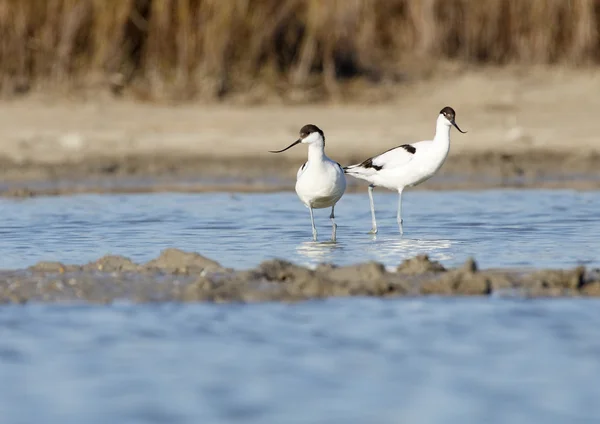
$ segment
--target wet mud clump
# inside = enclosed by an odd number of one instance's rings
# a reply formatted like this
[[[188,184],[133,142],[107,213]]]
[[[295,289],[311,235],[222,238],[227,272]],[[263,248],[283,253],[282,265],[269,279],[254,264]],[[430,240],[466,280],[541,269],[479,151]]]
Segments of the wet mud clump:
[[[253,269],[239,271],[223,267],[217,262],[197,253],[167,248],[156,258],[144,264],[138,264],[123,256],[108,255],[85,265],[69,265],[56,262],[41,262],[25,270],[8,270],[0,272],[0,303],[52,302],[57,303],[108,303],[118,300],[137,302],[254,302],[277,301],[294,302],[322,298],[360,296],[384,298],[410,296],[520,296],[525,297],[600,296],[600,271],[579,267],[569,270],[479,270],[474,259],[469,259],[461,266],[449,269],[425,255],[407,259],[392,273],[377,261],[345,266],[323,264],[311,269],[279,259],[268,260]]]

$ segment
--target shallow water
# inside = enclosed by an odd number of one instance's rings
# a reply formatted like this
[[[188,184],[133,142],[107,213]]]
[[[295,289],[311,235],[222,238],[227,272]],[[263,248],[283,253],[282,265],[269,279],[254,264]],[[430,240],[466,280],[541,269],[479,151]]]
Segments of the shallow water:
[[[600,302],[591,300],[432,299],[383,300],[354,298],[296,304],[230,305],[116,305],[103,307],[7,306],[0,308],[0,414],[3,423],[201,423],[457,423],[600,423]]]
[[[7,424],[52,423],[280,423],[600,423],[600,301],[579,299],[530,300],[484,297],[472,299],[334,299],[296,304],[218,305],[157,305],[64,306],[32,304],[0,307],[0,416]],[[109,253],[126,255],[137,261],[148,261],[168,246],[196,251],[234,268],[250,268],[266,258],[279,257],[310,266],[323,261],[345,264],[374,259],[394,267],[404,258],[425,252],[451,266],[473,255],[483,267],[565,267],[583,263],[598,266],[600,192],[552,191],[407,192],[404,203],[405,237],[398,236],[395,220],[396,195],[376,191],[380,233],[376,238],[366,235],[370,222],[367,194],[345,196],[338,206],[338,244],[329,243],[328,211],[316,212],[322,242],[312,243],[308,213],[293,193],[238,195],[214,194],[94,195],[16,200],[0,199],[0,268],[23,268],[43,259],[81,264]]]
[[[312,242],[308,209],[302,206],[294,193],[258,194],[160,194],[138,195],[85,195],[61,197],[43,197],[19,200],[0,198],[0,268],[8,269],[23,268],[41,260],[53,260],[78,264],[88,262],[109,253],[125,255],[136,261],[146,261],[157,256],[163,248],[172,247],[195,251],[234,268],[250,268],[268,258],[279,257],[304,265],[315,265],[322,261],[344,264],[375,259],[393,267],[406,258],[425,252],[446,265],[455,265],[474,255],[481,267],[571,267],[581,263],[596,266],[600,265],[600,244],[596,241],[600,230],[600,192],[503,190],[475,192],[443,192],[409,191],[404,195],[403,211],[405,236],[399,235],[395,219],[397,195],[384,190],[375,191],[379,230],[378,236],[369,236],[370,214],[367,193],[346,195],[337,205],[338,243],[330,243],[329,210],[315,211],[320,242]]]

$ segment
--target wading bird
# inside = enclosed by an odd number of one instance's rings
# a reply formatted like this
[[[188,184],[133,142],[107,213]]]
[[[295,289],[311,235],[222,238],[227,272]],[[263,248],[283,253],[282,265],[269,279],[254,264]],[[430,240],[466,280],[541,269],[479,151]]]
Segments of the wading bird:
[[[325,138],[323,131],[315,125],[309,124],[301,127],[299,139],[286,148],[278,151],[269,151],[273,153],[281,153],[300,143],[308,144],[308,159],[299,169],[297,173],[297,181],[295,187],[296,193],[304,205],[309,208],[312,227],[313,240],[317,241],[317,232],[314,221],[313,209],[331,208],[330,218],[332,223],[332,241],[336,240],[335,206],[345,192],[346,182],[344,171],[340,164],[330,159],[324,152]]]
[[[459,128],[455,121],[456,112],[452,108],[447,106],[440,111],[436,124],[436,130],[433,140],[421,141],[409,144],[404,144],[389,150],[377,156],[369,158],[358,164],[348,166],[344,168],[345,173],[359,179],[366,180],[369,184],[368,192],[370,201],[372,224],[371,234],[376,234],[378,230],[376,221],[373,194],[374,187],[379,186],[399,192],[397,220],[400,233],[403,234],[402,206],[402,193],[405,188],[417,185],[431,178],[442,166],[448,154],[450,147],[450,130],[453,125],[460,133],[467,133]]]

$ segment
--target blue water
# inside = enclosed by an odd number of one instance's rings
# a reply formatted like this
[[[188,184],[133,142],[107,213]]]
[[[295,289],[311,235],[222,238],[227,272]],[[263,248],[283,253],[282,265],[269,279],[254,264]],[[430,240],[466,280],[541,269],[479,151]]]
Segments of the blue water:
[[[349,299],[286,305],[167,305],[84,307],[33,306],[0,308],[0,416],[6,424],[43,423],[79,424],[130,423],[370,423],[455,423],[542,424],[600,422],[600,302],[580,300],[513,300],[493,299],[409,299],[405,300]]]
[[[378,212],[379,234],[375,237],[366,234],[371,227],[367,193],[345,195],[337,206],[338,240],[337,244],[327,243],[331,235],[328,209],[315,211],[320,242],[312,242],[309,213],[293,193],[261,194],[199,194],[93,195],[37,198],[21,200],[0,199],[0,268],[23,268],[41,260],[54,260],[78,264],[92,261],[105,254],[121,254],[143,262],[156,257],[163,248],[174,247],[195,251],[233,268],[250,268],[267,258],[280,257],[305,265],[315,265],[322,261],[344,264],[375,260],[394,267],[406,258],[423,252],[447,265],[462,263],[470,256],[475,256],[481,267],[569,267],[581,264],[600,266],[600,245],[597,241],[600,230],[600,192],[502,190],[475,192],[430,192],[408,191],[404,197],[403,211],[405,235],[400,237],[396,222],[397,195],[381,189],[376,192],[376,208]]]
[[[579,299],[528,300],[492,298],[334,299],[296,304],[229,305],[179,304],[84,306],[46,305],[0,306],[0,424],[46,423],[75,424],[132,423],[426,423],[600,423],[600,300]],[[404,205],[405,237],[399,237],[395,221],[396,195],[375,192],[381,234],[369,237],[370,219],[367,194],[345,196],[338,206],[338,244],[329,243],[328,211],[316,212],[321,242],[312,243],[308,212],[292,193],[240,195],[223,194],[47,197],[19,200],[0,199],[0,268],[23,268],[43,259],[82,264],[108,253],[126,255],[137,261],[148,261],[168,246],[196,251],[234,268],[249,268],[268,258],[280,257],[311,266],[324,261],[342,264],[375,259],[393,267],[405,258],[424,252],[448,265],[460,263],[473,254],[483,267],[599,265],[600,193],[560,191],[406,192]]]

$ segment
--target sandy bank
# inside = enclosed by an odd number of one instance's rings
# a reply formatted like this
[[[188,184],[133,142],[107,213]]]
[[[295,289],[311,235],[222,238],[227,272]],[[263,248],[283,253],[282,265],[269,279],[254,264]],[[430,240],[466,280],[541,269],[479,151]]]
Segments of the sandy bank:
[[[424,184],[422,188],[444,188],[508,186],[599,188],[600,175],[600,122],[596,117],[600,104],[600,73],[589,71],[512,70],[469,71],[448,79],[437,77],[432,80],[389,88],[391,100],[384,103],[341,105],[290,105],[272,104],[259,106],[234,104],[164,106],[96,98],[92,100],[58,100],[49,96],[37,96],[0,104],[0,177],[5,183],[4,191],[41,182],[60,182],[74,191],[102,191],[107,182],[133,178],[151,178],[142,184],[128,183],[129,191],[143,190],[143,186],[163,186],[183,180],[196,180],[195,191],[202,191],[206,178],[227,179],[234,184],[248,187],[269,185],[275,177],[278,184],[288,187],[307,152],[300,146],[278,157],[266,151],[283,147],[293,141],[301,125],[312,122],[324,129],[327,139],[327,153],[343,165],[360,160],[397,145],[431,137],[435,118],[442,106],[451,105],[457,110],[457,122],[470,133],[463,135],[453,131],[451,153],[439,176]],[[85,179],[102,181],[96,184],[72,185]]]

